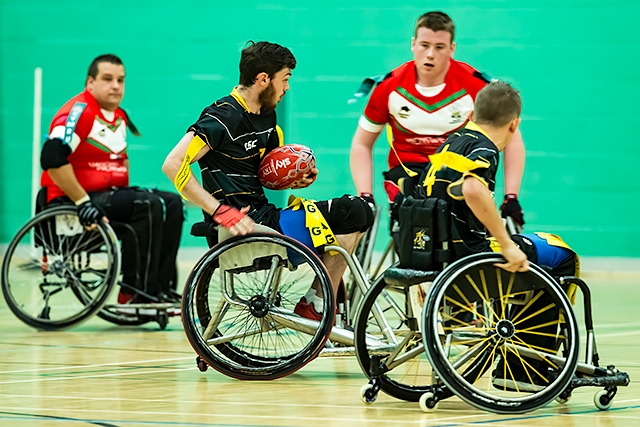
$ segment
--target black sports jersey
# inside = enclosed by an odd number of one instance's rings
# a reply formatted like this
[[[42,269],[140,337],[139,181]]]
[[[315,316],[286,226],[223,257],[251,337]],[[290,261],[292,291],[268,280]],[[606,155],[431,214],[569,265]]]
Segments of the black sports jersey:
[[[495,188],[495,178],[499,161],[499,152],[496,146],[484,133],[480,127],[473,122],[469,122],[466,127],[450,135],[441,147],[437,150],[435,154],[441,153],[446,151],[459,154],[469,160],[484,165],[463,173],[445,166],[435,173],[435,180],[431,192],[431,196],[446,200],[449,204],[452,218],[452,237],[457,256],[461,257],[473,253],[489,251],[486,228],[475,216],[464,200],[462,194],[462,183],[466,176],[471,175],[475,176],[485,183],[492,194]],[[422,176],[421,183],[425,179],[433,165],[429,164]]]
[[[269,203],[258,178],[258,171],[261,158],[270,151],[281,144],[281,139],[277,130],[275,110],[270,110],[257,115],[250,112],[235,88],[231,95],[224,97],[205,108],[197,122],[189,127],[188,131],[194,131],[211,149],[198,161],[201,168],[203,187],[217,199],[238,209],[250,205],[251,209],[250,215],[255,221],[277,229],[279,213],[275,206]]]

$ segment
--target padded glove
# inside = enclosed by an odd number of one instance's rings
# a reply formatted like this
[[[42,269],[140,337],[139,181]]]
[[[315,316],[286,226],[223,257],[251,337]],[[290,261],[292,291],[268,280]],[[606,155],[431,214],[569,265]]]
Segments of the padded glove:
[[[104,210],[100,205],[96,204],[89,199],[78,206],[78,215],[80,223],[84,226],[88,227],[94,224],[97,224],[102,217],[106,216],[106,212]]]
[[[213,220],[220,225],[228,229],[232,227],[238,223],[241,219],[245,217],[244,213],[237,209],[228,205],[220,204],[212,216]]]
[[[503,202],[500,209],[501,211],[501,216],[504,218],[511,217],[515,223],[521,227],[525,224],[522,208],[518,201],[516,194],[506,194]]]

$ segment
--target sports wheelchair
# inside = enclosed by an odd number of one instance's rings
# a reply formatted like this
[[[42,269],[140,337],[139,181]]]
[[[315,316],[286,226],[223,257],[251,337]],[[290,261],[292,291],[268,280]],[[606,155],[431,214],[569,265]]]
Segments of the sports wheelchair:
[[[121,281],[120,272],[121,261],[118,237],[128,233],[135,233],[127,224],[112,222],[108,224],[100,222],[95,230],[87,230],[80,224],[75,206],[69,203],[44,206],[45,193],[41,190],[37,199],[37,214],[21,227],[8,246],[2,261],[1,282],[3,295],[10,309],[21,321],[34,328],[46,330],[57,330],[72,326],[88,318],[95,313],[101,318],[118,325],[139,325],[156,320],[162,330],[167,326],[169,316],[179,314],[179,303],[151,303],[117,304],[113,290],[117,285],[136,293],[142,293]]]
[[[595,386],[604,388],[595,394],[594,403],[601,411],[609,408],[619,386],[629,385],[629,376],[612,365],[600,366],[594,335],[589,287],[578,277],[552,277],[545,269],[533,264],[527,273],[511,273],[496,266],[505,260],[499,253],[485,253],[472,255],[447,265],[453,258],[448,209],[445,201],[428,199],[423,206],[428,212],[419,214],[423,223],[414,223],[401,232],[401,247],[417,250],[424,269],[416,270],[400,263],[388,268],[369,289],[361,305],[355,326],[355,350],[360,365],[370,381],[360,389],[362,402],[372,404],[380,390],[399,399],[418,402],[425,412],[434,411],[439,401],[455,395],[477,408],[498,413],[521,413],[537,409],[554,400],[566,403],[575,387]],[[579,344],[578,327],[570,299],[574,301],[577,288],[583,293],[586,330],[587,331],[585,363],[579,362]],[[400,210],[401,222],[415,220],[415,213],[409,205]],[[401,263],[408,258],[400,253]]]
[[[348,299],[340,298],[336,304],[328,272],[317,255],[303,244],[272,229],[256,224],[252,234],[232,237],[227,230],[207,223],[199,223],[192,226],[191,235],[208,237],[210,248],[194,266],[185,284],[182,302],[182,314],[184,329],[190,343],[197,354],[196,364],[203,373],[209,366],[226,375],[240,379],[275,379],[295,372],[317,356],[354,355],[351,308]],[[308,319],[295,313],[296,305],[312,286],[320,288],[322,297],[320,320]],[[339,246],[326,246],[325,250],[343,257],[354,276],[359,292],[366,293],[368,286],[365,274],[357,258]]]

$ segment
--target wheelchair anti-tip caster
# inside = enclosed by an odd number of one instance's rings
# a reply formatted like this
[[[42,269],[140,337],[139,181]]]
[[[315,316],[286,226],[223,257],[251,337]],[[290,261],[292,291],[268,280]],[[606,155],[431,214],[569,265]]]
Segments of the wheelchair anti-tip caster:
[[[557,403],[561,404],[565,404],[571,399],[572,395],[572,391],[570,390],[565,390],[555,399]]]
[[[168,322],[168,315],[166,311],[159,311],[157,315],[157,323],[158,323],[161,330],[165,330],[167,326]]]
[[[360,388],[360,398],[363,403],[367,404],[371,404],[375,402],[378,396],[379,388],[374,384],[369,383],[364,385]]]
[[[419,401],[419,405],[422,411],[428,413],[432,412],[436,410],[439,403],[439,401],[436,397],[434,393],[430,392],[426,392],[420,397]]]
[[[617,387],[613,386],[614,387],[607,387],[606,389],[598,391],[594,396],[594,403],[597,408],[602,411],[608,410],[611,407],[612,401],[617,391]]]
[[[202,372],[206,372],[208,368],[208,366],[206,363],[201,357],[197,356],[196,359],[197,366],[200,371]]]

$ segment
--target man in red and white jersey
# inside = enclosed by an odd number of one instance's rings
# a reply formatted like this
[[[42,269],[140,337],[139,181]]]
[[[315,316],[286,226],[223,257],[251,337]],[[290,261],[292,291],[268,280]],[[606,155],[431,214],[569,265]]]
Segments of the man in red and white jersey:
[[[121,289],[118,302],[130,302],[138,289],[154,299],[137,298],[137,302],[176,299],[172,291],[176,275],[175,264],[184,218],[181,198],[173,193],[129,186],[129,161],[127,151],[127,126],[135,136],[139,134],[120,105],[125,90],[125,71],[121,59],[114,55],[109,54],[96,57],[89,67],[85,85],[85,91],[69,100],[55,115],[41,153],[42,178],[40,183],[46,192],[46,204],[69,200],[77,204],[79,221],[88,228],[102,220],[129,224],[136,234],[122,233],[122,260],[123,282],[130,287]]]
[[[453,59],[455,26],[450,17],[443,12],[428,12],[418,18],[411,46],[414,59],[394,69],[376,86],[361,117],[352,142],[351,153],[351,169],[353,181],[359,194],[373,201],[373,169],[372,154],[374,143],[387,123],[392,131],[389,139],[391,147],[388,157],[389,170],[385,174],[384,186],[391,204],[396,198],[405,179],[416,175],[425,167],[429,156],[435,152],[450,134],[466,125],[470,113],[473,109],[476,95],[489,81],[486,76],[467,64]],[[517,199],[523,173],[525,152],[521,134],[517,131],[512,142],[504,152],[505,198],[501,208],[503,217],[510,216],[519,226],[524,224],[523,213]]]

